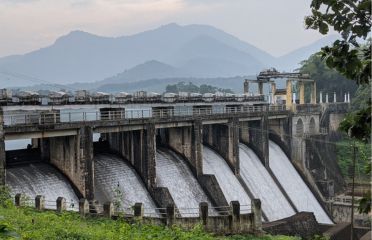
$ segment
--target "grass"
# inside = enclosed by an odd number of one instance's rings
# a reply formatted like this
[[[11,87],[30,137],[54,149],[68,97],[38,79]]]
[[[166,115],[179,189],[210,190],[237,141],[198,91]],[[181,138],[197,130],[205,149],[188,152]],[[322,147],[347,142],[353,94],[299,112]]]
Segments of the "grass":
[[[144,225],[138,223],[130,224],[122,220],[112,220],[101,218],[81,218],[78,213],[68,212],[58,214],[52,211],[46,211],[40,212],[30,208],[17,208],[10,204],[3,204],[0,207],[0,239],[24,239],[28,240],[49,239],[61,239],[88,240],[92,239],[96,240],[105,239],[129,239],[133,240],[142,239],[159,239],[170,240],[197,239],[244,240],[297,240],[299,238],[283,236],[265,236],[261,237],[245,236],[216,237],[203,231],[201,227],[197,225],[192,231],[185,231],[176,227],[169,228],[164,226]]]

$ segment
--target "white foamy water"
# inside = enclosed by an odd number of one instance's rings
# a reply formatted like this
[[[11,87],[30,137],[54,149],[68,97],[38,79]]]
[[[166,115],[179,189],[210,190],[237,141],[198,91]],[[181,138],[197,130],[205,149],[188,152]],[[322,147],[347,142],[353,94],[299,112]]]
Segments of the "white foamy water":
[[[167,187],[182,217],[194,217],[199,216],[199,202],[207,202],[211,206],[212,206],[210,201],[184,160],[172,151],[167,149],[158,149],[156,155],[156,173],[158,186],[163,187]],[[210,213],[215,215],[215,211],[210,211]]]
[[[243,144],[239,144],[240,170],[240,174],[255,198],[260,198],[262,205],[262,209],[269,221],[273,221],[294,215],[295,212],[266,169],[256,154],[249,148]]]
[[[23,193],[33,201],[37,195],[43,195],[45,199],[46,208],[51,209],[56,209],[56,201],[58,197],[64,197],[66,200],[68,208],[74,206],[74,210],[78,210],[78,198],[68,180],[55,168],[45,163],[39,163],[35,164],[31,164],[12,167],[6,169],[6,181],[11,189],[12,195],[19,193]]]
[[[146,216],[153,215],[157,215],[156,206],[145,186],[142,181],[142,180],[135,171],[129,164],[119,157],[111,154],[99,154],[94,156],[95,172],[95,197],[101,204],[108,201],[120,203],[119,209],[128,213],[132,213],[131,207],[137,202],[143,202]]]
[[[298,210],[301,211],[313,212],[316,218],[319,223],[332,224],[331,220],[313,194],[294,167],[283,151],[278,145],[271,141],[269,143],[269,165],[278,180],[287,193]]]
[[[203,148],[203,174],[210,174],[215,175],[216,178],[227,201],[229,203],[232,201],[239,201],[241,205],[249,205],[250,207],[251,202],[250,198],[224,159],[210,148],[204,145]]]

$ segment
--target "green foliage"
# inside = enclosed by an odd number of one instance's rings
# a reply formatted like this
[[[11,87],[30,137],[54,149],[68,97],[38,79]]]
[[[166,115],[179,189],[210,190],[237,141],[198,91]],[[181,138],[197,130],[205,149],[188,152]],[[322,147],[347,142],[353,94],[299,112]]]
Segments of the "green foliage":
[[[337,96],[339,100],[344,98],[344,93],[350,92],[352,98],[357,91],[358,85],[354,82],[349,80],[333,69],[329,68],[322,59],[320,54],[316,53],[309,57],[309,59],[302,62],[299,71],[302,73],[306,73],[310,74],[310,77],[315,80],[318,92],[321,91],[321,92],[330,94],[329,99],[331,102],[333,97],[333,92],[336,92]],[[306,99],[307,103],[310,99],[310,91],[304,91],[307,93]],[[323,97],[325,96],[323,93]]]
[[[349,136],[353,137],[359,140],[366,142],[370,142],[371,130],[371,90],[370,85],[361,85],[358,89],[355,97],[352,102],[352,112],[346,115],[345,119],[341,122],[340,126],[340,130],[341,130],[349,134]]]
[[[352,172],[352,168],[353,148],[354,141],[345,135],[344,139],[336,144],[337,154],[338,163],[340,167],[342,175],[347,179],[351,176]],[[355,141],[358,150],[357,155],[357,159],[355,169],[355,173],[356,177],[362,180],[366,180],[369,178],[365,171],[365,167],[370,161],[371,156],[370,145],[365,143],[361,141]]]
[[[366,213],[366,214],[371,212],[371,191],[369,190],[362,196],[364,197],[360,199],[358,203],[359,203],[358,210],[359,213]]]
[[[354,80],[358,83],[368,84],[371,78],[371,41],[362,49],[357,41],[358,38],[366,39],[370,33],[371,23],[371,0],[313,0],[311,4],[312,15],[305,18],[305,27],[317,30],[322,34],[327,34],[331,27],[342,35],[342,40],[335,41],[332,46],[327,46],[321,49],[322,57],[325,58],[328,66],[335,69],[346,77]]]
[[[356,81],[356,83],[370,87],[371,77],[371,42],[370,38],[365,44],[360,45],[357,40],[359,38],[366,40],[370,33],[371,25],[371,0],[313,0],[311,4],[312,15],[305,18],[305,24],[307,28],[315,29],[324,34],[328,33],[329,27],[332,27],[342,35],[342,40],[335,41],[332,46],[327,46],[323,47],[320,53],[322,59],[325,59],[328,67],[334,69],[347,78]],[[366,141],[370,141],[371,109],[371,101],[369,101],[368,106],[348,116],[342,124],[341,129],[349,133],[350,136]]]
[[[20,239],[20,236],[16,233],[14,229],[9,226],[8,224],[4,223],[2,223],[2,218],[0,221],[0,238],[3,239]]]
[[[6,185],[2,186],[0,186],[0,206],[3,207],[9,207],[13,205],[9,187]]]
[[[121,201],[123,198],[123,193],[120,189],[120,186],[119,181],[116,187],[115,187],[113,192],[114,192],[113,204],[116,211],[117,211],[121,210],[123,206],[122,205]]]
[[[164,226],[146,225],[138,223],[131,224],[121,219],[117,220],[89,217],[82,219],[78,213],[70,212],[65,212],[60,214],[50,211],[39,212],[31,208],[4,207],[0,206],[0,239],[19,239],[30,240],[47,239],[96,240],[126,239],[137,240],[143,239],[176,240],[189,240],[193,239],[198,240],[224,239],[249,240],[298,240],[298,238],[281,236],[265,236],[261,237],[247,236],[216,237],[203,231],[200,225],[196,226],[190,231],[186,231],[178,227],[169,228]]]
[[[356,111],[360,109],[364,109],[368,107],[371,104],[369,103],[371,96],[371,86],[369,85],[362,85],[358,87],[358,88],[354,98],[352,99],[351,106],[353,111]]]
[[[370,141],[371,131],[371,105],[368,106],[368,107],[352,113],[347,114],[346,118],[341,122],[340,126],[340,130],[342,130],[347,133],[351,136],[357,139],[359,139],[365,142],[369,142]]]
[[[345,41],[338,40],[334,42],[333,46],[327,46],[322,49],[322,57],[326,60],[327,66],[335,69],[342,74],[347,77],[356,81],[361,84],[368,84],[371,76],[367,73],[371,71],[371,46],[369,41],[368,46],[364,46],[359,48],[353,48]]]
[[[187,83],[183,82],[180,82],[176,84],[170,84],[166,86],[166,92],[176,93],[181,92],[191,92],[204,94],[205,93],[214,93],[218,91],[226,93],[232,93],[234,92],[230,89],[224,89],[209,85],[205,84],[200,85],[200,87],[199,87],[191,82]]]
[[[329,240],[329,237],[322,236],[320,235],[316,235],[311,239],[314,240]]]
[[[360,181],[369,183],[371,175],[371,145],[362,141],[355,141],[357,148],[357,159],[355,167],[355,173],[356,179]],[[352,176],[352,165],[353,151],[352,147],[354,142],[351,138],[345,137],[343,141],[337,143],[336,148],[337,146],[338,163],[340,167],[341,171],[343,175],[346,179]],[[362,199],[359,200],[359,204],[358,209],[359,213],[369,213],[371,210],[371,190],[365,192]]]
[[[335,41],[332,46],[327,46],[321,49],[321,57],[326,60],[327,66],[336,70],[344,76],[355,81],[360,85],[371,88],[371,47],[372,42],[370,38],[362,47],[357,40],[358,38],[366,40],[370,34],[371,24],[371,0],[312,0],[311,7],[312,11],[312,15],[305,18],[305,24],[307,28],[315,29],[324,35],[329,31],[329,27],[333,27],[335,31],[339,32],[342,36],[342,40]],[[367,142],[371,142],[371,96],[364,98],[366,105],[361,105],[359,109],[349,114],[341,124],[340,128],[354,138]],[[358,210],[367,213],[371,210],[371,195],[369,194],[361,200],[363,208]]]
[[[261,237],[257,237],[250,235],[237,235],[229,237],[226,239],[233,240],[299,240],[301,239],[297,237],[283,236],[279,235],[275,236],[268,235]]]
[[[364,193],[363,198],[359,200],[358,212],[361,213],[365,213],[367,214],[371,212],[371,206],[372,202],[371,197],[371,189],[368,190],[368,191]],[[369,152],[370,154],[369,156],[367,155],[363,157],[368,158],[368,162],[366,165],[364,170],[366,175],[370,178],[369,179],[371,178],[371,152]]]
[[[178,93],[179,92],[199,92],[199,87],[194,84],[191,82],[187,83],[183,82],[180,82],[176,84],[170,84],[166,86],[166,92]]]

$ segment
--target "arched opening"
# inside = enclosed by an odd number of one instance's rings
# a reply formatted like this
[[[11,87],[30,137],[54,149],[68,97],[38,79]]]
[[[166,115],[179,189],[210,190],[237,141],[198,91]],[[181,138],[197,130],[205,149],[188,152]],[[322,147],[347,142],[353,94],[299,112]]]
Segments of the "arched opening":
[[[303,122],[301,118],[299,118],[296,124],[296,135],[303,135],[304,131],[304,127]]]
[[[312,117],[311,117],[309,125],[309,133],[312,134],[316,133],[316,128],[315,119]]]

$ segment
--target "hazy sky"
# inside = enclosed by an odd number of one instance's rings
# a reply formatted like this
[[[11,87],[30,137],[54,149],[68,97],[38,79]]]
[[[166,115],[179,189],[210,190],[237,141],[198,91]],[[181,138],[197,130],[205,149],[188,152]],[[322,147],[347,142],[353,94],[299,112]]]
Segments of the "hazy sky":
[[[183,25],[190,24],[206,24],[214,26],[227,32],[268,52],[275,56],[279,56],[323,37],[315,31],[304,29],[304,16],[309,14],[310,0],[161,0],[0,0],[0,56],[25,53],[52,44],[59,36],[64,35],[73,30],[81,30],[103,36],[117,36],[128,35],[150,29],[173,22]]]

